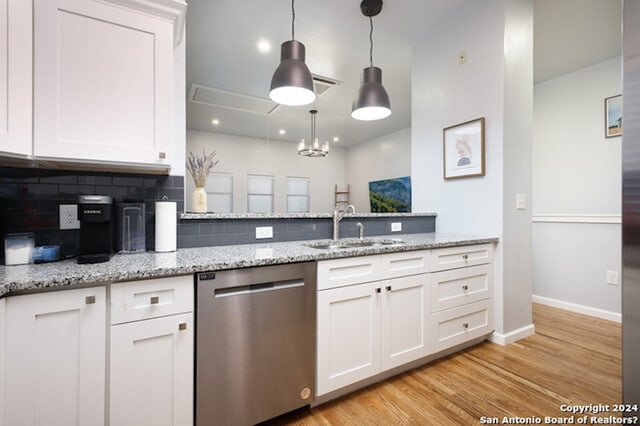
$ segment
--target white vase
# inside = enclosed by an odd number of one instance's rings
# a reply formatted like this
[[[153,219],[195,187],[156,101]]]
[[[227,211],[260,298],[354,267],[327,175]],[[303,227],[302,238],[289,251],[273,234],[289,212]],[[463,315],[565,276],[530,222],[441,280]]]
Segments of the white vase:
[[[197,187],[193,192],[192,197],[192,211],[195,213],[207,213],[207,193],[203,187]]]

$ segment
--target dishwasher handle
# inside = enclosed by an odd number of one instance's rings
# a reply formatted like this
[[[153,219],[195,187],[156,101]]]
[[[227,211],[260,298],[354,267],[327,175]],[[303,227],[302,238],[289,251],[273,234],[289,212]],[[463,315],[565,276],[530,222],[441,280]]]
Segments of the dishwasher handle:
[[[217,298],[253,294],[263,292],[280,290],[298,287],[303,287],[305,284],[304,280],[300,279],[296,280],[292,280],[244,285],[235,286],[235,287],[222,288],[214,290],[214,297]]]

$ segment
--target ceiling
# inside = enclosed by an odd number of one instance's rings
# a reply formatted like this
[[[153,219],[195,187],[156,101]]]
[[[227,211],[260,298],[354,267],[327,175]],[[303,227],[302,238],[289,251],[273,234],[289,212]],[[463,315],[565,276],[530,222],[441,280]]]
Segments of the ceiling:
[[[359,0],[296,1],[295,38],[306,45],[306,63],[313,74],[340,82],[318,98],[314,104],[303,107],[276,106],[267,98],[271,77],[279,62],[280,44],[291,38],[291,2],[287,0],[189,0],[187,19],[187,128],[271,140],[297,141],[310,138],[310,108],[317,108],[317,136],[322,140],[341,139],[334,146],[350,146],[411,126],[411,50],[443,21],[471,0],[419,0],[385,1],[380,15],[374,17],[374,45],[373,62],[383,70],[383,83],[391,98],[392,116],[373,122],[361,122],[350,118],[351,104],[359,86],[362,69],[368,65],[369,45],[369,21],[360,13]],[[535,14],[535,81],[542,81],[620,55],[620,2],[596,0],[534,0]],[[261,53],[257,46],[261,39],[272,44],[269,52]]]

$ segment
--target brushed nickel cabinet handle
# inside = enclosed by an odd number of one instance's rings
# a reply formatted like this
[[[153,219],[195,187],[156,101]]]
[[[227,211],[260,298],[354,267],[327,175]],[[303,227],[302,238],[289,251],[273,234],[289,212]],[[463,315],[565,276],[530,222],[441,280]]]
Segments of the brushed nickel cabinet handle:
[[[468,329],[469,325],[468,323],[463,323],[462,325],[464,329]]]
[[[85,299],[85,303],[86,305],[93,304],[97,301],[96,300],[95,296],[86,296]]]
[[[154,296],[150,297],[150,304],[152,305],[159,304],[159,296]]]
[[[159,152],[159,159],[166,159],[166,153],[164,152]]]
[[[187,323],[179,323],[178,328],[181,332],[182,331],[187,329]]]

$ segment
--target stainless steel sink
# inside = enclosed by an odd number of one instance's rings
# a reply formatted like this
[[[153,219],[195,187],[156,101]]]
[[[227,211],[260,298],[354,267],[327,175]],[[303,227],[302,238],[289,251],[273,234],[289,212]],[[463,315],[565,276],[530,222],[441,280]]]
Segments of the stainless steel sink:
[[[368,238],[364,239],[345,239],[336,241],[334,240],[323,240],[304,244],[308,247],[316,249],[335,250],[347,249],[352,248],[373,247],[397,245],[404,244],[404,241],[396,239],[383,239]]]

